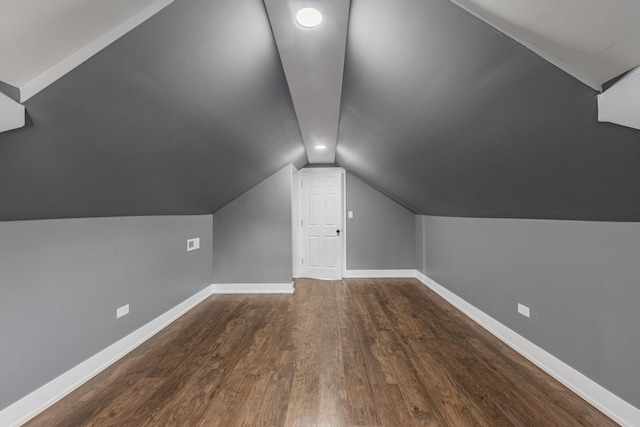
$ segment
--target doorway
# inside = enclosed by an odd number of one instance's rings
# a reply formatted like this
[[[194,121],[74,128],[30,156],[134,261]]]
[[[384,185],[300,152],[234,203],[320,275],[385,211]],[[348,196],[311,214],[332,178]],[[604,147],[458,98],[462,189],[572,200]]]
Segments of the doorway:
[[[345,239],[344,196],[345,173],[343,168],[310,168],[300,170],[298,174],[299,190],[298,216],[299,222],[298,271],[300,276],[318,279],[331,280],[341,280],[343,273],[343,266],[346,264],[344,246]]]

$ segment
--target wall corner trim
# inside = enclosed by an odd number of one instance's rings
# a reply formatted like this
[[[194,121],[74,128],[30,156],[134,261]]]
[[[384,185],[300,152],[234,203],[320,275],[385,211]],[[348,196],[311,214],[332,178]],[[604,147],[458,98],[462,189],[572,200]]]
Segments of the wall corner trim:
[[[567,387],[616,422],[622,426],[629,427],[637,426],[640,419],[640,410],[617,396],[565,363],[469,303],[419,271],[415,271],[415,277],[421,282],[492,334]]]
[[[0,411],[0,425],[13,427],[22,425],[39,414],[107,368],[166,327],[198,304],[212,295],[213,285],[209,285],[202,290],[153,320],[91,357],[87,359],[51,381]]]
[[[416,270],[410,269],[400,269],[396,270],[388,269],[382,270],[345,270],[343,277],[346,278],[416,278]]]
[[[294,293],[294,285],[293,281],[288,283],[243,283],[221,284],[216,284],[212,285],[212,294],[290,294]]]

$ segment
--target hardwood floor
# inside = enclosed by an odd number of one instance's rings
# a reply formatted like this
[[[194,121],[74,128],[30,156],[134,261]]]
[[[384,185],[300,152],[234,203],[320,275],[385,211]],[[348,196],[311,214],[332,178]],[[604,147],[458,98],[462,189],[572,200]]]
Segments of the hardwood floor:
[[[446,302],[414,279],[352,279],[339,282],[323,282],[306,279],[297,280],[295,295],[221,295],[211,297],[117,363],[27,424],[33,426],[338,426],[607,426],[616,424],[453,308]]]

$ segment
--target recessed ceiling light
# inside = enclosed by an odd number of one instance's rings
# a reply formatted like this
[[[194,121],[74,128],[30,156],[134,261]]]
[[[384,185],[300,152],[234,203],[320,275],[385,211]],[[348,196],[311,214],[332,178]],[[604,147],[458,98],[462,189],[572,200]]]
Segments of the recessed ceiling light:
[[[327,148],[326,145],[316,145],[315,148],[317,150],[325,150]]]
[[[322,15],[317,9],[313,8],[301,8],[296,14],[296,22],[301,26],[305,28],[312,28],[318,26],[322,21]]]

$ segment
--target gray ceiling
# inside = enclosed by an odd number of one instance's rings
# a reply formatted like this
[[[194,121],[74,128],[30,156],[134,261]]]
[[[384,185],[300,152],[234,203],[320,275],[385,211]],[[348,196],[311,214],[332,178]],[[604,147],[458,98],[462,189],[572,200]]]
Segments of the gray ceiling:
[[[437,215],[640,221],[640,131],[597,122],[596,92],[446,0],[352,0],[336,160],[339,164],[418,213]],[[0,134],[0,220],[95,216],[211,213],[291,161],[299,168],[308,162],[286,82],[262,0],[209,1],[179,0],[25,103],[31,121],[22,129]]]
[[[446,0],[352,0],[336,161],[346,168],[416,212],[446,216],[550,218],[564,219],[640,221],[640,131],[597,122],[596,92],[507,37]]]
[[[187,214],[211,213],[291,161],[299,168],[308,163],[284,75],[263,3],[257,0],[212,1],[202,0],[179,0],[26,102],[29,119],[25,128],[0,134],[0,220],[97,216]]]

